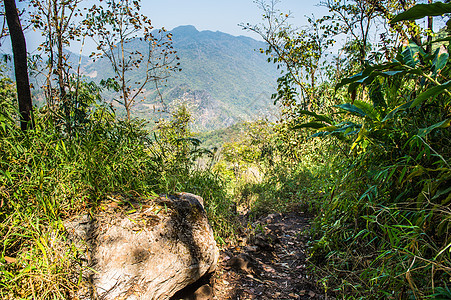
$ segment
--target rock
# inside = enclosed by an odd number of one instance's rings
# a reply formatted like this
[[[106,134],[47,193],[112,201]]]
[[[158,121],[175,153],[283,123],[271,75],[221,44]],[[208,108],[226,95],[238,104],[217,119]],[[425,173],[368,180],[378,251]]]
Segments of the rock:
[[[215,270],[219,254],[203,205],[202,198],[193,194],[183,193],[176,196],[158,198],[141,202],[125,201],[116,201],[118,205],[99,205],[104,209],[92,218],[87,215],[79,217],[65,223],[68,236],[83,253],[85,262],[82,273],[83,277],[87,283],[85,289],[80,292],[80,299],[168,299],[178,291],[196,281],[205,274]]]
[[[195,291],[193,295],[187,299],[191,300],[211,300],[213,297],[213,290],[211,286],[206,284],[205,284]]]
[[[279,213],[272,213],[274,214],[270,214],[265,218],[263,220],[264,223],[269,224],[273,223],[277,220],[281,218],[282,215]]]
[[[253,239],[253,244],[258,247],[259,250],[266,251],[274,251],[274,245],[278,243],[280,243],[280,239],[277,236],[273,235],[269,235],[257,234]]]
[[[177,292],[174,296],[169,299],[171,300],[209,300],[213,299],[213,289],[211,285],[211,274],[203,277],[194,283]]]
[[[231,259],[227,261],[227,267],[233,268],[233,269],[237,271],[241,271],[248,274],[255,273],[256,263],[255,265],[255,260],[250,256],[244,253],[242,253],[238,255],[231,258]]]

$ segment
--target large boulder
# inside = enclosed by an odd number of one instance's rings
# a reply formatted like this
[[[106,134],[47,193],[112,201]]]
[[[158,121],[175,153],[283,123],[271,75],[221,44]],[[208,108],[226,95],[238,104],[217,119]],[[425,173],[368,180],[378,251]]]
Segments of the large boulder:
[[[183,193],[176,196],[162,197],[136,202],[118,200],[110,197],[112,201],[103,203],[99,212],[93,218],[87,215],[65,222],[69,237],[85,256],[86,265],[82,268],[81,272],[87,284],[80,290],[79,299],[168,299],[178,291],[197,280],[204,275],[215,270],[219,254],[203,205],[202,198],[189,193]]]

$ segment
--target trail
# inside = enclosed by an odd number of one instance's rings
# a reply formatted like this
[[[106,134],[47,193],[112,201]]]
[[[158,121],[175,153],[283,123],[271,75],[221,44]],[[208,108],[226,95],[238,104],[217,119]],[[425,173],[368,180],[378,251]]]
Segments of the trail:
[[[213,299],[221,300],[232,299],[329,299],[310,277],[310,272],[306,265],[306,245],[308,238],[300,233],[308,229],[311,219],[301,212],[293,212],[286,214],[271,214],[253,224],[255,234],[251,235],[243,247],[232,246],[221,251],[221,256],[218,269],[210,280],[213,288]]]

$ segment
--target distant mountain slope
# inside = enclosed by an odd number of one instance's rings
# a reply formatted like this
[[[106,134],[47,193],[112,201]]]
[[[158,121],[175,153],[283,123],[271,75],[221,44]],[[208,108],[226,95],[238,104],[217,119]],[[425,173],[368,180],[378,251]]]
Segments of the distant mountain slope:
[[[186,103],[192,110],[197,130],[202,131],[226,127],[237,122],[255,119],[268,111],[274,110],[270,96],[274,91],[278,74],[274,65],[267,63],[265,55],[261,54],[258,49],[266,47],[265,43],[243,36],[234,36],[221,32],[203,31],[199,32],[194,26],[181,26],[172,30],[173,38],[173,45],[180,59],[182,71],[173,75],[162,90],[164,102],[173,107],[181,103]],[[137,103],[133,110],[133,115],[153,120],[156,116],[153,108],[158,105],[150,84],[144,101]],[[112,77],[112,70],[104,59],[91,63],[84,63],[82,72],[96,80]],[[132,47],[138,49],[144,49],[145,45],[137,39]],[[139,80],[140,75],[139,71],[132,76]]]

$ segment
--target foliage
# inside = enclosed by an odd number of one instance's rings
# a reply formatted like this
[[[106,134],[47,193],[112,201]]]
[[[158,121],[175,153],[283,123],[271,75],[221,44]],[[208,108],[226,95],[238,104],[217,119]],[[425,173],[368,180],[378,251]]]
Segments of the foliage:
[[[45,2],[41,1],[33,0],[29,3],[29,21],[34,30],[39,31],[44,39],[37,49],[39,53],[33,56],[30,71],[33,77],[42,77],[44,82],[40,83],[35,87],[42,89],[48,109],[54,112],[54,119],[65,127],[65,129],[70,135],[75,125],[74,116],[77,112],[80,101],[78,97],[81,78],[80,77],[80,62],[78,62],[78,68],[74,71],[74,65],[70,63],[69,54],[64,48],[69,46],[77,40],[82,40],[82,47],[80,51],[80,57],[82,52],[85,39],[81,24],[76,22],[75,19],[83,17],[80,7],[81,0],[65,1],[50,0]],[[91,104],[81,102],[82,106]]]
[[[334,41],[330,37],[330,32],[335,32],[335,24],[330,25],[325,22],[330,19],[326,17],[316,20],[312,17],[307,19],[311,26],[305,30],[295,31],[288,22],[290,15],[281,13],[276,7],[277,1],[271,1],[269,4],[264,1],[255,1],[263,12],[263,17],[267,24],[255,25],[240,25],[245,29],[250,30],[257,33],[266,41],[269,46],[267,50],[259,50],[269,56],[268,61],[277,64],[277,68],[280,68],[283,75],[278,80],[278,93],[273,95],[275,103],[280,102],[286,109],[285,113],[289,115],[290,109],[299,105],[302,109],[311,108],[311,104],[316,103],[316,82],[321,80],[322,65],[324,61],[325,54]],[[302,102],[296,106],[296,100],[300,96]]]
[[[174,191],[181,191],[190,192],[199,195],[204,198],[207,212],[209,218],[212,222],[216,237],[219,242],[223,243],[227,240],[233,239],[234,231],[237,225],[233,202],[227,193],[224,179],[218,173],[211,170],[211,162],[214,158],[215,153],[200,146],[200,140],[196,139],[190,129],[191,115],[186,106],[181,105],[177,110],[172,112],[172,116],[170,120],[165,120],[161,119],[158,123],[157,128],[154,134],[154,144],[148,149],[154,154],[158,161],[160,167],[158,171],[161,177],[158,190],[165,193],[170,193]]]
[[[449,37],[431,42],[432,23],[424,30],[415,22],[418,18],[448,13],[449,4],[437,3],[409,8],[407,1],[323,1],[331,14],[321,19],[309,18],[310,27],[297,32],[287,22],[291,15],[280,13],[273,2],[256,1],[264,11],[265,25],[244,27],[262,35],[269,45],[265,52],[282,72],[274,100],[284,106],[284,115],[275,123],[264,121],[243,123],[221,132],[207,134],[212,139],[228,139],[219,149],[206,150],[191,129],[192,116],[187,105],[178,106],[167,120],[161,119],[153,132],[145,131],[145,122],[134,119],[119,120],[108,105],[99,105],[101,88],[67,72],[66,77],[49,73],[48,81],[64,78],[59,91],[48,89],[49,96],[64,100],[58,108],[50,102],[36,113],[36,127],[26,133],[20,132],[16,119],[15,92],[8,79],[0,78],[0,234],[1,238],[0,293],[2,298],[65,299],[73,296],[81,282],[74,272],[80,268],[76,249],[66,240],[62,220],[81,212],[95,212],[100,201],[112,194],[119,194],[129,197],[147,197],[156,193],[192,192],[202,196],[218,242],[233,239],[237,226],[236,212],[248,213],[251,219],[265,213],[307,208],[316,214],[311,232],[314,239],[309,246],[309,260],[318,280],[332,296],[356,298],[449,298],[449,281],[451,277],[450,147],[451,135],[451,67],[448,47],[443,44]],[[112,62],[116,78],[106,78],[102,85],[121,93],[127,112],[146,83],[136,82],[125,74],[156,53],[146,80],[162,79],[156,74],[173,54],[169,36],[162,32],[156,37],[152,34],[150,21],[139,13],[139,2],[111,1],[105,2],[111,11],[93,6],[85,23],[92,34],[97,33],[100,53]],[[65,59],[58,47],[78,36],[64,31],[50,35],[51,27],[36,20],[36,26],[43,26],[48,36],[62,39],[56,45],[46,47],[50,55],[55,48],[59,66]],[[325,55],[338,33],[350,35],[340,53],[331,60]],[[376,20],[386,26],[378,41],[369,39]],[[134,48],[138,33],[143,33],[148,53]],[[69,20],[48,10],[49,22]],[[79,3],[70,1],[63,3],[55,2],[56,7]],[[154,45],[164,47],[155,52]]]
[[[99,203],[112,195],[130,198],[146,198],[158,193],[193,192],[204,198],[208,216],[212,222],[218,242],[233,240],[236,228],[235,211],[222,179],[208,168],[198,168],[197,161],[201,156],[213,157],[213,153],[199,147],[200,142],[193,138],[189,128],[190,116],[185,106],[173,113],[171,120],[161,122],[152,137],[142,120],[118,119],[111,106],[105,105],[101,96],[101,87],[92,82],[87,82],[80,76],[79,67],[75,75],[62,48],[81,35],[81,27],[71,21],[73,16],[79,16],[78,1],[49,1],[47,6],[40,2],[31,1],[37,13],[31,15],[31,23],[44,34],[46,40],[41,46],[48,60],[45,65],[38,61],[31,61],[35,67],[34,71],[46,75],[46,104],[35,112],[35,127],[26,132],[19,130],[17,122],[16,93],[9,79],[0,76],[0,299],[61,299],[76,298],[78,287],[88,284],[81,279],[82,264],[78,249],[67,238],[64,221],[78,214],[97,213]],[[114,60],[116,44],[107,44],[119,36],[123,55],[126,51],[123,44],[133,41],[141,28],[149,48],[147,56],[137,52],[129,53],[118,65],[120,82],[110,79],[102,85],[114,89],[121,88],[129,109],[148,80],[162,80],[166,72],[178,67],[171,65],[174,56],[170,43],[170,36],[160,32],[158,38],[152,37],[150,20],[131,9],[139,10],[139,1],[133,1],[131,8],[128,2],[106,1],[118,15],[102,9],[92,8],[86,26],[104,25],[98,32],[104,40],[99,45],[104,54]],[[124,74],[131,68],[138,68],[144,58],[147,63],[147,80],[136,90],[124,85],[129,83]],[[59,89],[53,88],[55,81]],[[89,23],[94,20],[100,24]]]
[[[182,71],[178,72],[172,72],[167,81],[160,82],[158,88],[164,101],[161,104],[161,98],[153,82],[149,82],[137,98],[131,112],[133,117],[156,121],[161,117],[170,118],[170,111],[184,102],[193,112],[193,131],[202,131],[213,130],[229,126],[236,122],[253,119],[263,113],[276,113],[277,109],[271,105],[270,97],[278,73],[275,66],[265,63],[265,57],[255,50],[265,46],[264,42],[259,41],[243,36],[234,36],[221,32],[199,31],[192,26],[178,26],[165,34],[172,34],[172,45],[177,53]],[[89,64],[87,59],[83,61],[82,66],[85,74],[96,74],[95,83],[115,76],[108,60],[105,56]],[[130,83],[141,82],[145,76],[145,67],[130,70],[128,77]],[[147,50],[148,46],[145,41],[135,40],[129,46],[130,50],[136,50],[144,54]],[[119,96],[112,91],[104,96],[108,100]],[[126,110],[120,105],[116,105],[118,115]],[[199,47],[192,47],[194,42]]]
[[[25,135],[19,131],[9,115],[5,114],[1,122],[0,142],[1,172],[1,232],[2,240],[1,257],[2,261],[0,291],[3,299],[33,298],[48,299],[48,298],[65,299],[80,284],[73,269],[77,262],[77,251],[64,241],[64,231],[60,221],[82,210],[95,208],[97,201],[114,192],[129,193],[147,193],[150,188],[157,185],[156,164],[145,151],[145,137],[137,124],[130,124],[114,120],[113,115],[105,108],[100,107],[90,111],[87,124],[77,130],[77,136],[70,138],[61,133],[54,125],[53,119],[45,115],[36,115],[36,128]]]
[[[127,114],[127,120],[131,119],[130,109],[136,101],[137,96],[141,94],[146,84],[153,81],[158,89],[158,83],[168,77],[170,71],[178,70],[179,63],[173,63],[178,59],[172,46],[172,36],[162,29],[156,34],[152,31],[153,27],[149,18],[139,13],[140,9],[140,1],[118,0],[107,0],[105,9],[100,5],[91,7],[84,23],[87,27],[88,33],[96,42],[99,53],[94,53],[90,56],[106,57],[113,67],[114,77],[101,82],[103,84],[114,92],[119,92],[119,99],[114,99],[125,107]],[[146,71],[139,80],[133,82],[129,75],[131,71],[141,67]],[[137,40],[146,42],[146,50],[142,52],[134,47]]]
[[[317,81],[315,90],[327,91],[309,98],[313,104],[305,106],[305,96],[297,97],[297,90],[303,88],[309,79],[303,74],[296,80],[288,80],[285,74],[279,80],[277,99],[287,105],[289,113],[281,121],[291,131],[295,130],[310,134],[310,139],[321,137],[324,156],[312,164],[316,167],[308,168],[302,157],[302,146],[317,147],[298,138],[294,144],[287,143],[288,132],[281,131],[277,139],[284,139],[288,153],[301,150],[298,156],[283,156],[285,160],[294,159],[299,163],[294,176],[298,182],[310,181],[314,188],[325,191],[324,197],[315,197],[301,185],[293,187],[297,199],[307,198],[312,200],[310,207],[317,212],[312,233],[316,240],[310,244],[310,260],[326,290],[336,294],[362,298],[371,297],[420,298],[429,297],[438,291],[444,295],[450,275],[449,231],[450,221],[449,200],[451,196],[450,183],[450,100],[450,71],[448,50],[443,44],[432,53],[429,46],[431,42],[423,44],[416,23],[395,24],[393,30],[384,32],[381,36],[382,48],[376,50],[369,38],[370,28],[376,19],[387,24],[397,10],[406,8],[390,2],[379,3],[358,1],[328,1],[324,3],[330,10],[330,16],[323,20],[339,26],[324,32],[326,40],[332,34],[341,32],[349,34],[351,38],[343,50],[347,55],[335,69],[330,65],[325,82]],[[276,32],[260,30],[267,38],[272,62],[282,63],[287,72],[297,68],[293,64],[298,45],[308,41],[311,37],[296,36],[283,22],[284,14],[274,14],[274,9],[269,10],[275,18],[268,17],[268,6],[264,6],[264,19],[270,19],[269,28],[276,28]],[[256,185],[246,186],[244,193],[261,199],[264,203],[259,210],[283,203],[293,179],[281,176],[289,173],[280,159],[274,168],[266,171],[267,176],[260,189]],[[414,7],[392,21],[411,20],[426,16],[427,11]],[[272,52],[277,44],[270,38],[277,35],[295,37],[297,42],[283,43],[284,52]],[[412,41],[396,44],[397,36],[407,37],[406,31],[412,37]],[[261,196],[268,190],[283,194],[283,198]],[[446,5],[430,4],[432,10],[443,9],[440,13],[446,13]],[[271,198],[279,199],[271,204]],[[429,41],[429,33],[424,34]]]
[[[171,193],[183,191],[196,193],[204,197],[208,214],[213,224],[218,241],[225,241],[232,238],[237,225],[233,222],[234,214],[222,180],[214,172],[194,168],[194,161],[202,152],[192,148],[194,139],[189,139],[188,116],[181,108],[170,122],[171,126],[158,129],[158,142],[151,138],[142,121],[124,121],[116,118],[110,107],[93,104],[85,108],[84,122],[74,129],[74,135],[68,135],[58,127],[59,123],[43,108],[36,115],[36,127],[25,134],[20,131],[14,118],[16,111],[13,101],[14,91],[7,79],[1,79],[0,84],[1,107],[0,116],[0,234],[1,238],[0,259],[0,294],[2,299],[62,299],[73,298],[79,286],[86,283],[80,281],[77,272],[81,272],[78,250],[67,241],[63,221],[77,214],[97,212],[97,204],[111,195],[121,195],[128,198],[150,197],[156,193]]]
[[[366,92],[363,100],[337,106],[342,110],[352,115],[351,119],[346,117],[324,131],[326,125],[320,130],[322,134],[335,134],[348,140],[351,149],[356,155],[351,169],[346,175],[360,180],[359,184],[342,183],[344,190],[334,201],[333,210],[327,209],[318,220],[318,230],[323,233],[321,239],[314,249],[315,256],[328,248],[328,260],[347,271],[365,267],[363,275],[369,278],[378,274],[379,279],[370,285],[361,283],[364,288],[373,291],[376,286],[383,287],[383,291],[405,290],[406,295],[424,296],[431,291],[427,288],[447,281],[441,281],[449,275],[450,257],[446,250],[449,246],[449,212],[447,206],[450,197],[449,140],[449,131],[439,129],[449,127],[449,95],[447,91],[449,74],[448,53],[443,47],[430,56],[415,44],[411,43],[399,51],[394,61],[365,68],[362,72],[350,78],[343,79],[337,88],[346,84],[350,93],[362,86]],[[348,260],[337,258],[357,246],[374,253],[366,258],[373,262],[369,265],[347,267]],[[331,219],[348,229],[338,232],[331,225]],[[398,281],[399,276],[407,276],[407,282]],[[423,272],[432,272],[426,279]],[[337,215],[337,211],[352,212]],[[372,92],[376,83],[378,93]],[[400,262],[405,262],[405,267],[399,267]]]

